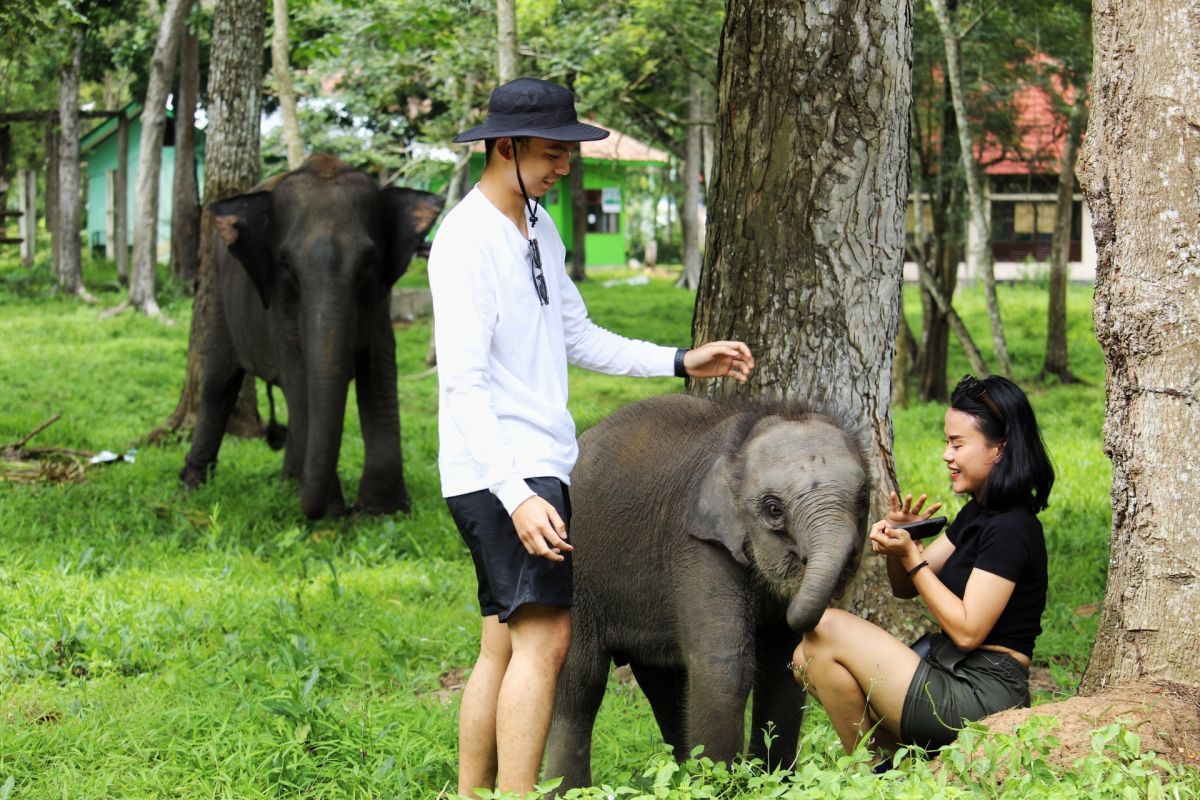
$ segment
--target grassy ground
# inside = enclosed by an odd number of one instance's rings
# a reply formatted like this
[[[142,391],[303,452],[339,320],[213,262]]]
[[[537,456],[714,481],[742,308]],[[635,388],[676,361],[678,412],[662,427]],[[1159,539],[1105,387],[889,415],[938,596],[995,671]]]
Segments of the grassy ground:
[[[259,442],[225,441],[218,474],[201,490],[184,495],[176,480],[186,446],[181,442],[137,450],[135,462],[90,468],[83,483],[0,483],[0,797],[432,797],[454,782],[457,687],[476,647],[478,623],[473,572],[439,495],[436,468],[436,382],[422,364],[431,329],[422,321],[397,331],[400,399],[411,516],[308,523],[300,514],[295,487],[280,479],[281,457]],[[63,417],[30,444],[124,453],[174,409],[183,375],[190,301],[168,285],[161,298],[174,326],[130,315],[98,321],[98,308],[52,295],[44,269],[30,273],[0,260],[0,444],[15,441],[55,412]],[[1072,362],[1089,386],[1029,386],[1060,474],[1046,522],[1051,555],[1051,596],[1036,660],[1057,670],[1062,691],[1069,691],[1087,659],[1097,619],[1085,608],[1102,600],[1107,555],[1109,467],[1100,447],[1103,365],[1090,326],[1090,291],[1075,286],[1070,299]],[[683,780],[664,761],[649,708],[635,689],[612,682],[595,742],[595,774],[609,784]],[[596,321],[620,332],[670,344],[688,341],[693,297],[657,279],[647,286],[582,287]],[[895,412],[899,471],[903,487],[946,495],[940,452],[940,407],[917,404]],[[679,388],[677,381],[614,379],[572,371],[572,409],[582,428],[628,402]],[[1014,286],[1002,292],[1019,379],[1028,381],[1040,364],[1044,290]],[[815,713],[805,735],[805,768],[814,787],[866,772],[841,756],[830,728]],[[363,455],[354,403],[350,403],[340,472],[350,497]],[[89,288],[108,306],[121,298],[107,264],[88,267]],[[983,346],[982,296],[968,289],[957,300]],[[946,783],[925,770],[905,777],[914,789]],[[950,374],[967,370],[956,352]],[[917,315],[916,297],[906,297],[906,312]]]

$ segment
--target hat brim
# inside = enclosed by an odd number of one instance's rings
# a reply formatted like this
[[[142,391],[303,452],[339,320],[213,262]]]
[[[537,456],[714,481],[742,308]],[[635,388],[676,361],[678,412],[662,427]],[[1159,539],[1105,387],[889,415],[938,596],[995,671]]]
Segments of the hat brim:
[[[483,140],[511,137],[535,137],[554,141],[569,142],[596,141],[607,138],[611,133],[602,128],[584,123],[576,123],[550,128],[527,127],[510,130],[487,129],[486,122],[459,134],[454,139],[454,143],[464,143]]]

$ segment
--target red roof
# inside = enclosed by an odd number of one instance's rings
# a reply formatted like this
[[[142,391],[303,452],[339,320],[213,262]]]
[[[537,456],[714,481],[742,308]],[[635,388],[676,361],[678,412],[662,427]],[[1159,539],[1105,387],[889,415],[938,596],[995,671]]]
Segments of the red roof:
[[[1016,175],[1057,173],[1067,126],[1067,118],[1055,112],[1054,101],[1041,85],[1029,85],[1017,90],[1013,100],[1017,113],[1017,128],[1021,136],[1016,154],[993,141],[986,141],[976,145],[978,163],[985,164],[984,173],[991,175]],[[1059,93],[1064,103],[1071,104],[1073,93],[1069,86]]]

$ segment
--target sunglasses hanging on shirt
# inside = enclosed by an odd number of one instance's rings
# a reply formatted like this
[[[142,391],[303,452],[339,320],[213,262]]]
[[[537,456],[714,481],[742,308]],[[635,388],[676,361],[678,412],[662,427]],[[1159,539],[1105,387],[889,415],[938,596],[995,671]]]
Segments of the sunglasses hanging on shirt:
[[[528,251],[531,264],[531,274],[535,290],[541,305],[548,306],[550,302],[538,245],[537,241],[532,234],[537,221],[537,213],[538,205],[528,197],[519,169],[519,165],[516,150],[516,140],[513,139],[513,160],[518,183],[521,190],[529,220],[530,235],[528,239]]]

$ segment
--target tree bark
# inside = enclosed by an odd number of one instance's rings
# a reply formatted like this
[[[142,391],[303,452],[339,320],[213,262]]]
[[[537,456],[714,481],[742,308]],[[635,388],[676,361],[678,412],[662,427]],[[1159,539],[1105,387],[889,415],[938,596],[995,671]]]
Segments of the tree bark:
[[[60,67],[59,114],[59,132],[56,158],[58,171],[57,194],[53,201],[57,205],[54,249],[59,290],[91,300],[82,280],[80,229],[81,209],[80,182],[80,153],[78,125],[79,95],[83,50],[83,30],[77,28],[72,32],[70,58]]]
[[[114,189],[114,245],[117,273],[119,282],[124,285],[128,284],[130,254],[128,242],[129,222],[128,218],[129,140],[129,120],[122,112],[118,120],[118,130],[116,183]]]
[[[903,260],[911,68],[911,15],[908,0],[850,0],[830,6],[802,0],[763,4],[748,0],[729,0],[722,35],[718,97],[717,158],[710,195],[708,237],[693,326],[694,342],[736,338],[748,342],[759,364],[746,387],[731,381],[692,382],[691,391],[709,395],[727,393],[803,398],[863,421],[871,444],[876,513],[886,492],[896,488],[892,450],[891,367],[897,330]],[[842,602],[850,608],[889,627],[903,629],[913,605],[881,601],[885,577],[879,559],[868,559]]]
[[[195,156],[195,113],[199,86],[198,35],[185,29],[180,47],[178,91],[175,113],[175,154],[172,214],[171,263],[174,276],[189,286],[193,286],[198,269],[200,213]]]
[[[204,341],[208,330],[212,304],[217,300],[211,278],[213,223],[207,207],[215,201],[249,190],[257,183],[260,169],[259,111],[262,76],[261,47],[265,30],[265,11],[258,0],[219,0],[214,11],[208,93],[208,128],[200,257],[189,337],[186,378],[178,405],[170,417],[148,437],[154,442],[170,432],[192,428],[198,406]],[[226,432],[241,436],[257,436],[263,433],[263,422],[258,414],[253,376],[248,375]]]
[[[282,134],[286,149],[287,162],[289,170],[299,169],[304,160],[303,142],[297,114],[297,103],[289,63],[288,0],[273,0],[273,29],[271,45],[272,59],[272,70],[283,121]]]
[[[1042,373],[1055,375],[1064,383],[1078,382],[1078,378],[1070,371],[1067,338],[1066,302],[1075,182],[1074,175],[1078,144],[1087,120],[1086,92],[1076,86],[1076,94],[1060,159],[1054,232],[1052,241],[1049,280],[1047,342]]]
[[[701,147],[701,131],[703,110],[701,79],[694,73],[689,73],[685,157],[683,165],[684,198],[680,213],[683,268],[677,285],[683,288],[696,289],[700,282],[701,260],[698,213],[699,203],[699,183],[702,166]]]
[[[587,214],[584,181],[585,168],[583,162],[581,150],[577,148],[570,153],[569,189],[571,193],[572,211],[572,241],[570,275],[575,282],[583,281],[586,277],[586,254]]]
[[[45,133],[46,171],[46,197],[44,205],[47,231],[51,236],[51,261],[53,273],[57,276],[60,259],[59,250],[61,239],[57,234],[59,194],[58,190],[59,180],[59,138],[58,134],[59,124],[59,116],[57,111],[54,118],[47,122]]]
[[[20,252],[22,265],[26,267],[32,267],[36,249],[37,217],[37,172],[33,169],[23,169],[20,174],[21,198],[21,209],[23,213],[20,226],[22,241]]]
[[[1092,694],[1109,685],[1146,679],[1200,686],[1200,650],[1196,646],[1196,609],[1200,602],[1200,542],[1194,534],[1197,488],[1196,452],[1200,452],[1200,397],[1197,367],[1200,362],[1200,242],[1196,164],[1200,162],[1200,82],[1196,81],[1200,48],[1200,14],[1193,0],[1148,0],[1142,3],[1096,0],[1093,8],[1095,56],[1091,95],[1091,120],[1078,172],[1094,220],[1098,259],[1094,315],[1108,370],[1104,445],[1113,465],[1111,498],[1113,521],[1107,590],[1094,648],[1079,693]]]
[[[1012,370],[1007,348],[996,288],[994,265],[991,248],[990,228],[981,178],[975,159],[964,94],[959,34],[949,15],[945,0],[930,0],[942,35],[946,56],[947,75],[957,126],[960,156],[968,195],[969,224],[976,234],[968,237],[968,263],[983,282],[998,372],[1005,376],[1011,376]]]
[[[133,264],[129,284],[128,304],[151,317],[161,314],[155,295],[155,271],[157,263],[157,239],[160,177],[163,141],[166,122],[166,99],[171,87],[179,39],[191,0],[166,0],[148,73],[148,85],[141,119],[142,125],[136,181]]]
[[[499,84],[506,83],[518,77],[517,26],[515,0],[497,0],[496,4],[497,16],[497,43]]]

